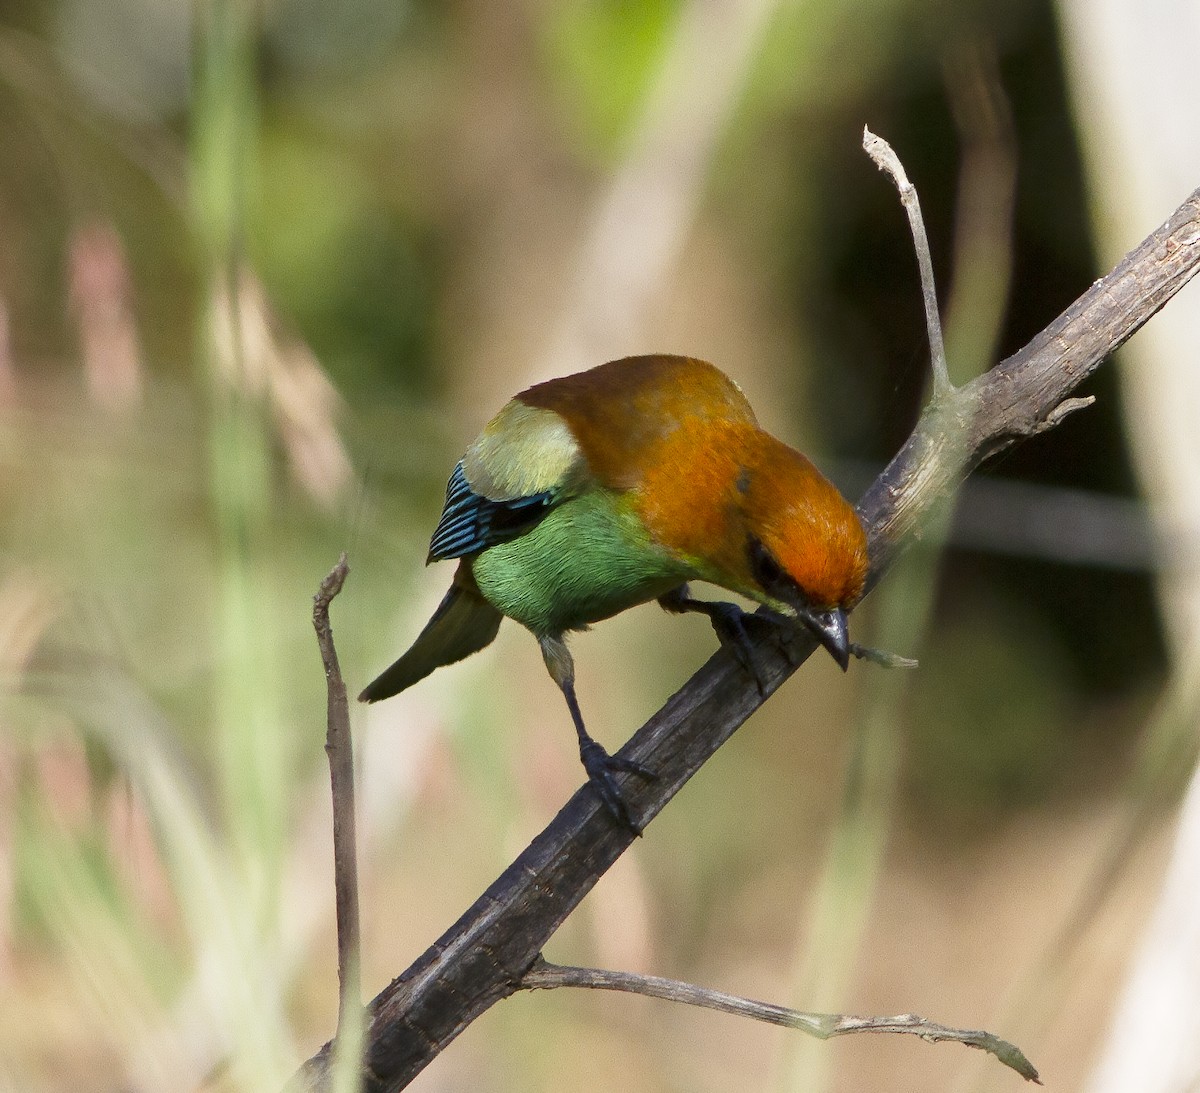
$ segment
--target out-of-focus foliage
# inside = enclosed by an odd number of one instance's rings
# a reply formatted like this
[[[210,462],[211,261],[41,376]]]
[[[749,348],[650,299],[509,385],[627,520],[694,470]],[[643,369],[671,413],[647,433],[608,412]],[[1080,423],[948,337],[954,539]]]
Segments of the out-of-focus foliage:
[[[1067,776],[1072,730],[1079,714],[1063,681],[1070,678],[1069,659],[1052,634],[1038,626],[1037,617],[1007,603],[991,606],[988,629],[982,631],[970,617],[951,612],[930,640],[924,659],[926,670],[916,682],[911,718],[914,789],[926,808],[936,815],[964,811],[970,816],[988,816],[1047,799],[1056,782]],[[997,699],[997,682],[1002,681],[1003,701]]]
[[[674,0],[650,0],[644,3],[627,0],[603,4],[573,0],[548,8],[542,39],[553,99],[562,113],[562,135],[566,141],[610,164],[621,154],[622,146],[655,75],[673,23],[682,5]]]
[[[879,466],[915,420],[927,365],[914,260],[895,194],[857,149],[864,121],[893,141],[921,190],[943,288],[949,283],[960,153],[944,66],[983,44],[1011,103],[1019,163],[1011,302],[999,340],[1007,352],[1045,324],[1095,276],[1052,16],[1046,3],[767,3],[696,191],[668,186],[691,147],[687,126],[649,150],[633,147],[669,62],[697,34],[714,65],[747,9],[731,2],[471,3],[17,0],[0,20],[0,767],[0,1088],[273,1089],[331,1034],[336,1013],[321,671],[308,619],[312,592],[344,548],[353,569],[332,621],[352,693],[412,637],[444,590],[448,567],[420,568],[448,472],[469,438],[514,388],[541,377],[589,225],[631,156],[647,154],[682,226],[682,249],[647,293],[636,347],[711,356],[745,386],[765,422],[850,483]],[[842,918],[836,981],[854,1010],[924,1010],[937,1019],[980,1025],[1068,908],[1065,875],[1080,876],[1162,665],[1148,575],[955,551],[953,528],[943,565],[926,560],[916,591],[855,613],[855,629],[923,658],[919,677],[871,691],[873,667],[811,664],[709,764],[562,929],[550,957],[670,974],[805,1006],[791,991],[815,973],[806,945]],[[432,942],[579,784],[570,725],[531,640],[508,624],[493,649],[356,718],[362,773],[366,989],[374,992]],[[427,1090],[793,1088],[786,1033],[641,1002],[556,995],[512,1000],[481,1020],[417,1084]],[[581,699],[596,735],[615,745],[676,689],[713,646],[707,626],[642,608],[577,638]],[[1097,489],[1132,489],[1109,398],[998,467],[1000,473]],[[952,1048],[853,1042],[819,1046],[824,1068],[804,1089],[948,1088],[978,1063]],[[1073,1088],[1101,1016],[1070,994],[1029,1054]],[[1117,944],[1076,993],[1098,996],[1120,951]],[[636,282],[640,239],[625,240],[626,281]],[[602,325],[595,344],[627,344]]]

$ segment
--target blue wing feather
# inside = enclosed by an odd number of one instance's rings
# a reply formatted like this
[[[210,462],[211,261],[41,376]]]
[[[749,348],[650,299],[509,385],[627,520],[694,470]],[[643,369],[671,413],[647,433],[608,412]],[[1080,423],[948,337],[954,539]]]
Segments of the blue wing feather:
[[[537,525],[551,508],[555,499],[554,491],[544,491],[525,497],[496,501],[475,493],[467,482],[461,461],[449,479],[442,516],[431,540],[428,561],[457,558],[478,553],[491,546],[518,537]]]

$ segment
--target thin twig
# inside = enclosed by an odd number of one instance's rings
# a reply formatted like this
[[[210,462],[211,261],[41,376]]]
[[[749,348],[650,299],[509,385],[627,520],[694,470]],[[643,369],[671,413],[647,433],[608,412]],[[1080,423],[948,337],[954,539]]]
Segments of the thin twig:
[[[919,660],[907,657],[891,652],[851,642],[848,648],[854,657],[868,661],[890,669],[915,669],[919,667]]]
[[[954,394],[955,389],[949,378],[929,245],[916,189],[909,180],[901,162],[889,144],[864,126],[863,148],[879,168],[890,176],[896,186],[908,217],[918,262],[931,355],[933,385],[932,400],[935,405]]]
[[[357,869],[353,753],[347,692],[340,670],[329,619],[330,602],[341,590],[349,571],[346,555],[343,551],[337,564],[323,580],[314,598],[313,619],[327,680],[327,733],[325,747],[329,761],[332,797],[336,913],[338,940],[339,1001],[337,1036],[346,1028],[348,1012],[352,1006],[356,1017],[361,1005],[360,967],[360,926]]]
[[[552,964],[539,957],[522,979],[520,987],[528,990],[570,987],[628,992],[751,1018],[780,1026],[799,1030],[823,1040],[842,1035],[867,1032],[911,1034],[930,1042],[953,1041],[986,1051],[1028,1080],[1041,1084],[1037,1071],[1017,1047],[986,1031],[961,1029],[937,1024],[914,1014],[887,1016],[861,1016],[804,1012],[666,978],[605,970]]]

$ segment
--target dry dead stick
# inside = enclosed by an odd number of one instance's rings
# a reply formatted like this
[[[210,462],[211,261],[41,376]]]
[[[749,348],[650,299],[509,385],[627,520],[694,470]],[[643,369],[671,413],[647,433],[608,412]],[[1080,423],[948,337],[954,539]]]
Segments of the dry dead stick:
[[[1072,391],[1180,289],[1200,267],[1200,189],[1154,233],[1021,350],[925,413],[910,439],[857,506],[870,540],[873,584],[913,540],[929,511],[987,456],[1056,425],[1077,402],[1068,401]],[[585,786],[507,870],[422,957],[371,1002],[366,1035],[364,1088],[375,1091],[401,1090],[483,1011],[518,991],[554,931],[630,843],[633,836],[616,825]],[[620,754],[649,766],[659,774],[657,781],[627,780],[622,789],[636,820],[645,825],[813,649],[803,638],[785,651],[767,641],[757,653],[764,684],[762,695],[728,652],[720,651],[631,738]],[[332,1054],[328,1044],[300,1071],[297,1088],[327,1089]]]
[[[343,551],[337,564],[322,582],[314,600],[313,619],[327,681],[327,732],[325,748],[329,760],[333,809],[333,830],[339,986],[338,1036],[347,1028],[346,1017],[349,1007],[361,1007],[360,962],[360,929],[357,866],[353,753],[347,694],[334,645],[329,617],[330,602],[341,590],[349,571],[346,555]]]
[[[916,189],[909,180],[900,160],[889,144],[864,126],[863,148],[879,168],[891,177],[897,189],[909,222],[918,263],[931,353],[932,385],[931,401],[936,405],[940,399],[951,397],[954,392],[949,376],[928,240]]]
[[[589,968],[554,965],[539,958],[524,977],[523,986],[530,990],[569,987],[628,992],[751,1018],[780,1026],[799,1030],[823,1040],[854,1033],[895,1033],[915,1035],[930,1042],[953,1041],[988,1052],[1028,1080],[1041,1084],[1037,1071],[1016,1046],[986,1031],[961,1029],[938,1024],[914,1014],[863,1017],[851,1015],[803,1012],[666,978]]]

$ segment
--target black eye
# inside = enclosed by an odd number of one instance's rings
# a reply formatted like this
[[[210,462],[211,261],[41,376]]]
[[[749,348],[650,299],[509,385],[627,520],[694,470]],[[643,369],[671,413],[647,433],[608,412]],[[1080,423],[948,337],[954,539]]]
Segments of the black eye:
[[[791,580],[773,556],[757,538],[751,537],[748,543],[748,551],[752,574],[763,589],[768,591],[779,590],[791,584]]]

